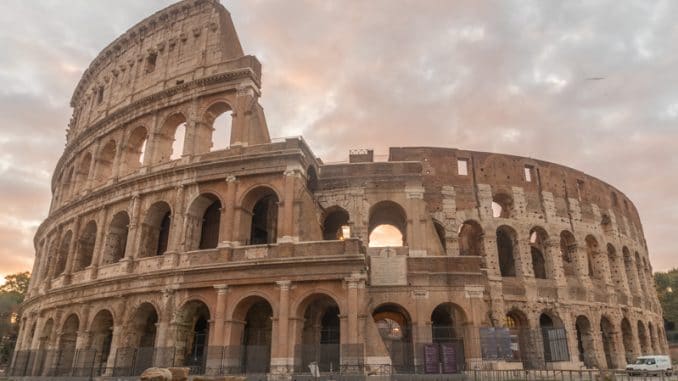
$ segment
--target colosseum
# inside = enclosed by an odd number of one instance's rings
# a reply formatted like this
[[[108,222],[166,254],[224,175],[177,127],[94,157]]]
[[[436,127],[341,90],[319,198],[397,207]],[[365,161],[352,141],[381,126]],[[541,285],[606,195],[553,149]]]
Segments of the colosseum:
[[[75,88],[66,146],[53,172],[51,210],[34,237],[36,256],[11,371],[14,377],[56,377],[134,376],[151,366],[186,366],[195,375],[255,374],[270,379],[289,379],[309,373],[313,362],[322,374],[384,375],[410,373],[452,373],[472,369],[620,369],[636,355],[668,352],[641,220],[632,202],[619,190],[580,171],[530,158],[449,148],[391,147],[387,160],[376,160],[371,149],[350,150],[346,163],[324,163],[301,137],[271,140],[260,100],[262,67],[256,57],[244,53],[228,11],[216,0],[183,0],[146,18],[116,39],[95,58]]]

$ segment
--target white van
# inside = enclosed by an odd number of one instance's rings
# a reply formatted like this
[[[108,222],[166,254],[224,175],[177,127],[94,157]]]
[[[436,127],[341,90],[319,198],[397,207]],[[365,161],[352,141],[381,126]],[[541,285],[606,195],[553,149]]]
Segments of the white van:
[[[631,375],[638,374],[653,374],[658,375],[663,373],[669,376],[673,373],[672,365],[669,356],[665,355],[647,355],[647,356],[639,356],[633,364],[627,364],[626,369],[627,374]]]

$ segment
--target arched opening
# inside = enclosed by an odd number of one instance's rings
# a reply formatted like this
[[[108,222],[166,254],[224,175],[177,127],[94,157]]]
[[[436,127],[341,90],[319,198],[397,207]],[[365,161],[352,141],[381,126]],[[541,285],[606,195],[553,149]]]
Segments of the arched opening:
[[[116,154],[116,142],[113,140],[109,140],[104,146],[99,153],[96,163],[95,172],[96,184],[98,185],[106,183],[113,175],[113,170],[114,162]]]
[[[232,336],[236,338],[240,338],[239,343],[242,347],[240,359],[240,369],[242,373],[268,373],[270,368],[273,309],[268,301],[258,296],[253,296],[241,301],[234,311],[234,319],[243,322],[243,326],[235,326],[236,331]],[[238,328],[242,329],[239,336],[237,330]]]
[[[507,194],[503,193],[498,193],[493,196],[492,209],[493,213],[493,217],[498,218],[509,218],[512,216],[513,206],[513,201],[512,197]]]
[[[80,161],[76,174],[76,183],[78,188],[82,189],[86,188],[88,181],[90,168],[91,166],[92,157],[91,153],[87,152]]]
[[[464,351],[464,336],[467,322],[466,315],[460,307],[452,303],[441,303],[431,312],[431,339],[438,353],[438,363],[442,365],[441,373],[455,373],[463,368],[465,362]]]
[[[407,246],[407,216],[404,209],[398,204],[392,201],[381,201],[372,206],[369,214],[368,237],[369,247],[403,246]]]
[[[165,162],[171,160],[179,159],[183,153],[184,140],[186,129],[186,118],[179,112],[168,117],[164,122],[157,135],[154,135],[154,149],[155,163]]]
[[[93,221],[89,221],[81,233],[77,243],[77,253],[73,267],[73,271],[75,272],[83,270],[92,264],[92,261],[96,239],[97,229],[97,224]]]
[[[91,347],[94,351],[93,367],[94,367],[95,374],[99,375],[103,374],[106,368],[108,359],[110,352],[112,340],[112,334],[114,323],[112,314],[107,310],[100,310],[95,316],[92,322],[90,330],[91,334]]]
[[[128,235],[130,220],[126,211],[120,211],[114,215],[110,223],[103,254],[102,264],[108,264],[115,263],[124,258]]]
[[[441,245],[443,255],[445,252],[446,254],[446,249],[447,245],[446,244],[445,229],[443,225],[438,221],[437,220],[433,220],[433,224],[436,232],[436,234]]]
[[[279,201],[277,194],[270,188],[262,186],[251,190],[243,200],[243,209],[250,214],[244,213],[246,221],[249,216],[249,226],[246,225],[246,229],[249,233],[247,244],[253,245],[266,244],[272,244],[277,242],[278,207]]]
[[[607,246],[607,256],[610,272],[611,279],[617,288],[623,287],[622,271],[620,267],[616,250],[613,245],[608,243]]]
[[[148,135],[146,128],[142,127],[138,127],[130,134],[125,147],[123,173],[128,174],[132,173],[143,165],[144,165],[146,159],[145,156],[146,146]]]
[[[599,262],[599,248],[597,240],[592,236],[588,235],[585,240],[586,244],[587,259],[588,267],[588,274],[590,278],[596,279],[603,280],[603,272]]]
[[[638,338],[641,350],[641,354],[644,355],[649,355],[650,353],[650,349],[648,337],[643,322],[639,320],[637,323]]]
[[[72,231],[68,230],[64,235],[61,240],[56,258],[56,261],[54,271],[54,276],[58,276],[62,274],[65,270],[68,257],[70,249],[70,245],[72,240]]]
[[[567,277],[576,276],[576,267],[574,259],[576,255],[577,247],[576,241],[574,235],[570,232],[564,229],[560,234],[560,251],[562,262],[564,274]]]
[[[322,294],[317,294],[311,296],[300,305],[298,315],[303,316],[303,326],[301,330],[301,342],[295,350],[297,360],[302,362],[295,364],[296,372],[305,373],[309,371],[308,364],[315,361],[321,372],[337,372],[340,368],[340,312],[337,303],[329,296]]]
[[[212,126],[210,137],[211,142],[209,151],[223,150],[230,146],[231,136],[231,130],[233,122],[233,113],[230,106],[224,102],[220,102],[209,107],[205,117],[207,124]]]
[[[587,317],[581,315],[576,318],[575,324],[577,339],[577,345],[579,356],[579,361],[583,362],[586,368],[590,369],[596,367],[597,365],[595,354],[593,332],[590,322]]]
[[[337,206],[329,208],[326,212],[323,224],[323,240],[342,240],[350,237],[349,213],[342,208]]]
[[[648,322],[647,327],[648,325],[648,334],[650,341],[650,348],[649,348],[653,355],[658,353],[657,340],[657,338],[656,333],[654,327],[651,322]]]
[[[548,239],[547,233],[544,229],[537,227],[531,229],[530,234],[530,245],[532,265],[534,277],[538,279],[546,279],[548,278],[546,262],[544,253],[546,252],[546,243]]]
[[[171,223],[171,210],[168,204],[161,201],[153,204],[148,210],[141,228],[141,241],[139,257],[150,257],[164,254],[168,247],[169,238]]]
[[[414,365],[411,322],[410,316],[404,308],[395,304],[386,304],[380,306],[373,311],[372,317],[377,327],[382,340],[388,351],[393,369],[397,372],[404,373],[414,371]]]
[[[210,312],[206,304],[201,301],[193,300],[185,304],[178,313],[176,319],[178,323],[176,342],[177,348],[176,354],[177,358],[175,363],[192,368],[190,374],[204,374],[206,364],[209,333]]]
[[[518,247],[517,242],[517,233],[511,228],[505,225],[499,227],[496,232],[498,256],[499,262],[500,272],[503,277],[516,277],[516,272],[515,257],[518,255],[517,251]]]
[[[76,351],[76,341],[80,323],[77,315],[71,314],[65,321],[62,330],[61,335],[59,336],[57,365],[56,368],[56,376],[70,376],[72,372]]]
[[[153,366],[158,319],[158,315],[154,306],[149,303],[142,303],[136,310],[132,316],[130,321],[127,325],[127,333],[125,336],[125,343],[124,348],[116,350],[116,368],[127,368],[132,370],[132,375],[139,375],[146,369]]]
[[[459,249],[459,256],[484,256],[483,233],[481,226],[475,221],[470,220],[463,223],[460,228],[458,237]]]
[[[569,361],[569,351],[567,341],[567,336],[561,320],[556,316],[545,313],[541,313],[539,320],[544,358],[545,362],[550,363],[550,362]]]
[[[72,190],[74,185],[74,168],[70,167],[67,172],[67,174],[64,180],[62,187],[63,196],[63,200],[69,200],[72,194]]]
[[[636,281],[636,275],[634,271],[633,259],[629,250],[625,245],[622,250],[623,256],[624,266],[626,277],[627,277],[628,287],[630,291],[633,295],[637,295],[639,291],[638,289],[638,285]]]
[[[614,333],[614,327],[607,317],[603,316],[600,321],[600,327],[601,337],[606,363],[607,369],[616,369],[614,339],[613,337]]]
[[[186,223],[188,236],[186,237],[187,247],[188,250],[197,250],[212,249],[217,247],[219,242],[219,238],[221,211],[222,206],[220,201],[216,195],[209,194],[203,194],[194,200],[188,210]]]
[[[530,348],[528,334],[528,324],[527,317],[521,311],[515,310],[510,310],[505,316],[505,325],[509,332],[513,361],[519,361],[523,362],[524,367],[530,369],[535,367],[532,361],[536,361],[534,354],[535,353],[529,354]]]
[[[47,320],[40,333],[36,362],[38,365],[33,375],[40,376],[44,376],[46,372],[45,365],[51,363],[53,352],[47,353],[47,349],[52,347],[55,339],[54,320],[51,318]]]
[[[309,166],[306,172],[307,179],[306,184],[307,190],[312,193],[316,191],[318,187],[318,179],[316,171],[314,167],[313,166]]]
[[[623,318],[621,324],[621,329],[626,362],[627,364],[631,364],[635,359],[633,344],[633,334],[630,322],[627,318]]]

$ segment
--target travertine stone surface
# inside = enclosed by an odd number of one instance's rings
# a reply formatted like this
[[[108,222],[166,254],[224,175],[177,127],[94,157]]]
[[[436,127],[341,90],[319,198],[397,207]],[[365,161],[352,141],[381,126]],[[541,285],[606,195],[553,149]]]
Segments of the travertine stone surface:
[[[260,103],[261,66],[256,57],[244,54],[228,12],[215,0],[185,0],[171,6],[140,22],[105,48],[86,70],[73,95],[67,145],[53,172],[51,210],[35,235],[36,258],[29,293],[24,304],[17,350],[45,355],[25,366],[27,375],[48,375],[51,350],[93,350],[107,355],[98,360],[109,374],[132,348],[171,348],[171,361],[178,366],[202,366],[204,372],[243,364],[239,355],[224,354],[195,363],[201,347],[235,348],[244,345],[262,345],[263,371],[281,377],[307,367],[302,349],[326,339],[342,346],[340,364],[362,364],[361,371],[378,373],[401,360],[390,357],[384,322],[395,322],[413,349],[407,362],[422,365],[421,345],[437,340],[434,326],[451,326],[457,339],[463,339],[466,366],[501,367],[495,360],[483,359],[479,337],[481,327],[510,327],[516,334],[526,368],[620,367],[633,355],[668,351],[641,222],[634,204],[619,190],[578,170],[530,158],[449,148],[391,147],[387,162],[373,162],[371,151],[353,151],[347,164],[324,164],[301,137],[271,140]],[[546,363],[540,327],[563,327],[570,360]],[[393,255],[379,256],[381,248],[370,247],[370,233],[382,223],[396,227],[405,244],[388,250]],[[232,117],[227,133],[212,124],[224,112]],[[399,261],[398,265],[373,269],[389,257]],[[177,139],[184,139],[181,152],[172,151]],[[218,139],[231,142],[228,147],[215,149]],[[467,174],[458,173],[459,160],[465,162]],[[407,273],[384,275],[383,270]]]

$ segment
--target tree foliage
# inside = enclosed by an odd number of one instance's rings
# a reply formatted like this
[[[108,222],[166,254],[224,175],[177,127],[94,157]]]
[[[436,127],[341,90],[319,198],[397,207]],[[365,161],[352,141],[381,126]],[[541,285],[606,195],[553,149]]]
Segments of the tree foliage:
[[[0,286],[0,365],[6,365],[10,360],[18,332],[20,318],[18,315],[19,306],[25,297],[30,279],[30,273],[25,272],[8,275],[5,277],[6,281],[4,285]]]
[[[678,268],[664,273],[662,272],[658,272],[654,274],[656,284],[655,284],[660,303],[663,310],[664,319],[669,322],[674,324],[678,324]]]

